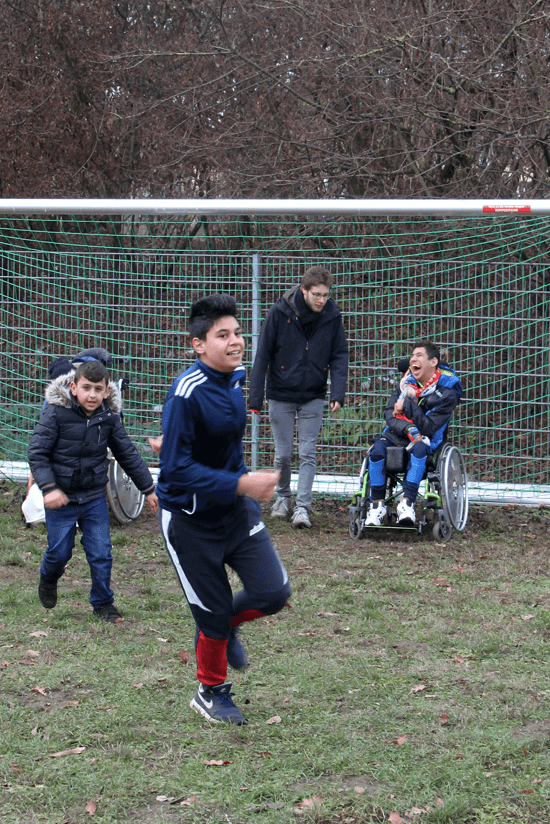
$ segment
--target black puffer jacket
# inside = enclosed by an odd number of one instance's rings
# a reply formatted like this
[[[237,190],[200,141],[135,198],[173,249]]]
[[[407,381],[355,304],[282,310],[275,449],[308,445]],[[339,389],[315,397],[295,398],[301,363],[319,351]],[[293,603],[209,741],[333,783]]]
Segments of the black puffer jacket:
[[[148,494],[154,490],[154,483],[149,470],[130,439],[120,420],[121,398],[116,384],[110,382],[110,395],[91,416],[87,416],[70,391],[70,383],[74,376],[74,371],[59,377],[50,384],[46,391],[47,404],[36,426],[29,445],[28,458],[33,478],[44,494],[58,487],[66,494],[70,502],[82,504],[104,496],[108,479],[109,460],[107,454],[108,448],[124,470],[143,493]]]
[[[266,397],[273,400],[302,403],[325,397],[329,372],[331,381],[330,399],[343,405],[345,393],[348,368],[348,348],[339,308],[332,299],[328,300],[315,325],[312,336],[307,337],[300,321],[300,313],[295,301],[295,296],[300,287],[296,285],[282,296],[269,310],[259,338],[257,351],[250,380],[248,408],[262,410],[264,398],[264,385],[267,377]]]

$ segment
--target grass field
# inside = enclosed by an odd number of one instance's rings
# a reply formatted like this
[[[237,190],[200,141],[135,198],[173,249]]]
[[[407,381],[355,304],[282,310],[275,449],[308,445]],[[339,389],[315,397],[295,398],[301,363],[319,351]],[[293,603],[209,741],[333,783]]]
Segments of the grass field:
[[[354,542],[347,534],[347,501],[319,500],[312,530],[296,532],[286,523],[268,523],[293,585],[291,604],[278,615],[247,626],[245,634],[252,667],[233,679],[235,701],[250,721],[246,727],[211,726],[188,708],[196,687],[192,622],[165,552],[155,519],[145,513],[130,527],[113,526],[114,564],[113,589],[125,622],[116,626],[99,623],[88,605],[89,572],[80,547],[61,582],[58,606],[49,612],[40,607],[36,592],[39,565],[45,545],[45,528],[23,529],[19,514],[19,490],[0,488],[0,630],[1,818],[3,824],[168,824],[284,824],[301,820],[335,824],[378,822],[451,822],[455,824],[544,824],[550,820],[550,584],[549,579],[550,513],[546,510],[474,508],[465,532],[445,544],[393,533]]]

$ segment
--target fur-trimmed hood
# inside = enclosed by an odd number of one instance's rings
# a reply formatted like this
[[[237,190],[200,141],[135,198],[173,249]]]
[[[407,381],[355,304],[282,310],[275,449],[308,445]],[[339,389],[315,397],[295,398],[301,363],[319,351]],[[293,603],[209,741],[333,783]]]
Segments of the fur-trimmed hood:
[[[66,374],[62,374],[51,382],[46,389],[45,395],[45,399],[48,404],[70,408],[75,399],[70,390],[70,384],[74,380],[75,370]],[[120,391],[117,385],[114,381],[109,381],[109,393],[105,401],[114,413],[119,414],[122,409],[122,399]]]

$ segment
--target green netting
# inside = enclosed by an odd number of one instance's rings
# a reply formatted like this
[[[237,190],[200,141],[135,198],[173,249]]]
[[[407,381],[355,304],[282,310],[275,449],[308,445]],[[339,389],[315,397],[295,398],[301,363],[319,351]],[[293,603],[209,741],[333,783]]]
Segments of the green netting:
[[[324,263],[335,275],[334,296],[343,311],[351,357],[347,406],[335,416],[327,415],[319,445],[319,473],[351,477],[358,473],[366,443],[381,427],[382,410],[397,378],[396,364],[417,338],[428,337],[438,342],[464,382],[465,400],[456,413],[451,438],[463,450],[472,479],[505,483],[543,484],[550,481],[550,441],[547,406],[549,309],[546,264],[550,218],[525,216],[451,218],[395,218],[220,217],[72,216],[3,217],[0,222],[0,283],[2,289],[0,423],[0,460],[25,460],[27,444],[42,405],[48,364],[54,357],[101,345],[115,355],[114,376],[131,379],[125,401],[126,427],[147,456],[146,435],[159,432],[160,408],[171,380],[193,360],[185,330],[189,303],[212,290],[236,294],[248,343],[248,367],[258,326],[272,302],[313,263]],[[247,458],[261,466],[272,465],[272,440],[265,415],[257,431],[247,430]]]

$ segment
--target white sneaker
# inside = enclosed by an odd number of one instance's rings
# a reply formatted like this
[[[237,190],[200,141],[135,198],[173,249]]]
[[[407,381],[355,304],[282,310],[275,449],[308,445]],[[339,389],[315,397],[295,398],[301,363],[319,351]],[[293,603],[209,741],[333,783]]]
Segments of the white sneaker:
[[[309,518],[308,511],[305,507],[299,506],[295,507],[291,522],[291,523],[294,528],[311,528],[311,523]]]
[[[371,503],[365,520],[365,527],[377,527],[382,526],[387,513],[386,505],[381,501],[375,503]]]
[[[407,498],[403,498],[397,506],[397,525],[407,525],[411,526],[415,524],[416,518],[414,504],[411,504]]]
[[[280,519],[284,520],[288,520],[290,513],[290,498],[286,497],[278,497],[273,505],[271,509],[271,517]]]

